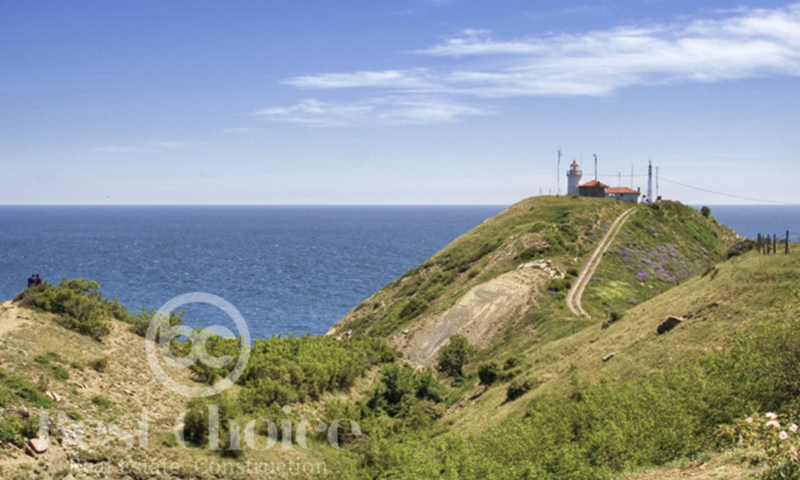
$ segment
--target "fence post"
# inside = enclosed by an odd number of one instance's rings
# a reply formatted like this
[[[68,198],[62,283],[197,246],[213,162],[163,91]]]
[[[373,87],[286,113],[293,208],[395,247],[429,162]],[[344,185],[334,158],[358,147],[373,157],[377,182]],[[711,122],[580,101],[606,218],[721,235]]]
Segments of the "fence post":
[[[774,234],[773,237],[773,254],[777,254],[777,234]]]
[[[785,250],[785,254],[789,255],[789,232],[787,229],[786,233]]]
[[[759,253],[762,253],[763,248],[762,241],[762,234],[760,233],[758,233],[757,238],[757,251],[758,249]]]

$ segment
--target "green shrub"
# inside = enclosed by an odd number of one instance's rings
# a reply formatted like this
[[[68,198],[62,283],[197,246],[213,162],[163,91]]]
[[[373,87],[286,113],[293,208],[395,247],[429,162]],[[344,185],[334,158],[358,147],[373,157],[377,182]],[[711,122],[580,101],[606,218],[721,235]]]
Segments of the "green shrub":
[[[570,289],[572,285],[572,280],[567,278],[560,279],[551,279],[546,285],[546,289],[550,291],[560,292],[562,291],[566,291]]]
[[[703,217],[708,218],[711,216],[711,209],[707,206],[703,206],[700,211],[703,216]]]
[[[108,365],[109,359],[108,357],[100,357],[89,362],[89,366],[94,370],[100,373],[105,373],[107,369]]]
[[[408,367],[390,363],[383,368],[379,385],[374,389],[367,404],[368,408],[372,411],[380,411],[391,417],[397,417],[408,418],[422,415],[429,419],[435,418],[441,414],[438,410],[429,406],[443,401],[446,389],[440,384],[428,369],[420,372]]]
[[[38,355],[34,357],[34,361],[41,364],[48,364],[52,362],[64,363],[64,360],[60,356],[60,355],[54,352],[46,352],[48,353]]]
[[[65,368],[60,365],[54,364],[50,364],[49,368],[52,375],[55,379],[64,381],[69,379],[69,372]]]
[[[409,320],[414,318],[420,315],[428,308],[429,304],[423,299],[415,297],[408,302],[403,308],[400,312],[399,316],[401,320]]]
[[[236,448],[236,443],[232,440],[229,420],[235,421],[240,412],[238,406],[229,396],[226,391],[221,394],[213,397],[193,399],[189,404],[187,413],[184,418],[183,434],[186,441],[198,447],[209,447],[209,443],[211,428],[215,426],[210,424],[210,412],[215,408],[218,416],[218,421],[216,425],[219,443],[218,447],[231,453],[237,453],[230,448]]]
[[[520,381],[516,379],[511,382],[507,388],[507,392],[506,401],[509,402],[515,400],[523,395],[532,389],[532,383],[528,380]]]
[[[19,448],[24,448],[24,443],[26,438],[35,438],[38,434],[39,420],[38,416],[32,415],[26,419],[22,419],[16,415],[12,415],[0,422],[0,441],[15,445]]]
[[[607,328],[612,324],[618,321],[622,318],[622,314],[616,311],[611,311],[609,314],[609,318],[605,321],[603,323],[601,327],[602,329],[606,329]]]
[[[437,370],[449,376],[457,379],[463,377],[463,368],[469,361],[475,350],[463,336],[455,335],[450,338],[450,343],[440,349],[437,366]]]
[[[56,404],[48,397],[33,383],[19,376],[9,374],[0,369],[0,404],[5,403],[4,407],[12,404],[17,405],[24,404],[30,407],[35,407],[50,408]]]
[[[242,386],[240,400],[246,411],[257,412],[275,403],[282,405],[310,400],[318,400],[324,393],[347,389],[372,366],[393,361],[396,353],[382,339],[361,335],[339,342],[333,336],[308,337],[289,336],[254,341],[246,368],[237,383]],[[196,332],[196,348],[205,350],[213,357],[219,358],[225,356],[238,357],[240,341],[234,338],[224,338],[205,332]],[[222,368],[213,368],[197,361],[190,367],[199,380],[211,384],[228,375],[236,362],[232,361]]]
[[[130,321],[130,315],[124,306],[115,299],[113,302],[103,297],[99,290],[99,285],[95,282],[82,279],[62,280],[58,287],[46,282],[39,286],[27,289],[15,299],[21,306],[50,312],[56,315],[60,324],[67,328],[99,340],[110,332],[107,320],[112,317],[122,321]]]
[[[497,364],[493,363],[486,363],[479,366],[478,371],[478,375],[480,383],[489,386],[491,385],[499,378],[500,374]]]
[[[135,315],[130,315],[128,323],[131,323],[130,331],[142,337],[145,337],[149,328],[151,320],[159,313],[154,309],[149,309],[141,308],[140,312]],[[182,311],[173,311],[169,313],[169,324],[171,327],[183,325],[184,319],[185,311],[181,310]],[[156,337],[155,341],[158,341],[159,337]]]
[[[91,402],[95,405],[102,409],[108,409],[112,406],[112,402],[108,399],[105,397],[98,395],[91,398]]]

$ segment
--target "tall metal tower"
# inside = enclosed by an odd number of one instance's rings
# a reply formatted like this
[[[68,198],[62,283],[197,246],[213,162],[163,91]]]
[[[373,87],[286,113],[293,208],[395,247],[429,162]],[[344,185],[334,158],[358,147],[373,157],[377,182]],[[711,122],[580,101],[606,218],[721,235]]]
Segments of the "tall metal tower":
[[[593,154],[594,158],[594,180],[597,181],[598,177],[598,168],[597,170],[598,163],[597,154]]]
[[[648,172],[648,180],[647,203],[653,203],[653,172],[652,161],[649,161]]]
[[[656,169],[656,199],[660,198],[659,197],[659,168],[661,168],[657,166]]]
[[[560,190],[560,186],[561,168],[560,163],[562,154],[560,144],[558,150],[557,177],[557,196],[560,196],[561,191]]]

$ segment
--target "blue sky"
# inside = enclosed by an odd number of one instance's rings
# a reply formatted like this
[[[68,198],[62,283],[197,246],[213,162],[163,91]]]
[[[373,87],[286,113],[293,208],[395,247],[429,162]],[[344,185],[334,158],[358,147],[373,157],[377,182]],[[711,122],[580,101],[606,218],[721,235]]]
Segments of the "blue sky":
[[[800,151],[800,4],[775,1],[602,0],[557,2],[436,0],[356,1],[3,1],[0,11],[0,204],[509,204],[528,196],[556,191],[556,151],[561,145],[563,171],[574,158],[585,164],[585,178],[590,178],[592,154],[597,154],[602,182],[630,185],[630,172],[644,175],[648,158],[661,168],[660,194],[692,204],[753,203],[686,187],[679,184],[750,198],[797,203]],[[635,176],[634,186],[646,187],[646,177]]]

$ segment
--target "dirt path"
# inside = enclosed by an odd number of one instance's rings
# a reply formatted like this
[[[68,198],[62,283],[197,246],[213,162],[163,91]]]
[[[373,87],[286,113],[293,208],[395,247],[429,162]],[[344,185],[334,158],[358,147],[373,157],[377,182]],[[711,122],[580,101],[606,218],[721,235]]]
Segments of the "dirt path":
[[[590,317],[590,315],[582,308],[581,301],[584,290],[602,259],[604,253],[613,241],[624,223],[631,214],[635,211],[635,207],[626,211],[615,220],[587,263],[583,268],[566,298],[567,305],[571,312],[577,316],[581,316]]]
[[[13,331],[25,322],[19,315],[19,310],[17,306],[10,301],[0,303],[0,338],[4,337],[9,332]]]

